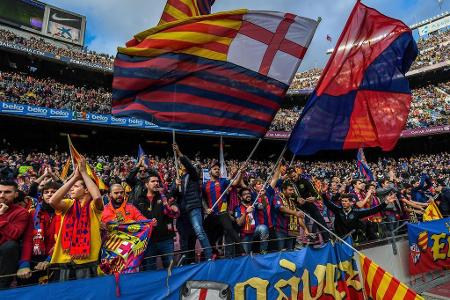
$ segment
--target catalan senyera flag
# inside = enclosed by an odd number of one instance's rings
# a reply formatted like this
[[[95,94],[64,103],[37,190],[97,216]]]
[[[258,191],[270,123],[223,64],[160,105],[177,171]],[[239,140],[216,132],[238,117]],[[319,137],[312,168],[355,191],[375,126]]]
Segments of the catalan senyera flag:
[[[67,159],[67,160],[61,172],[60,177],[61,180],[65,180],[67,177],[71,163],[71,159]]]
[[[381,147],[385,152],[393,149],[406,123],[410,107],[411,95],[408,80],[404,77],[419,52],[409,27],[400,21],[386,16],[374,9],[366,6],[357,1],[314,92],[309,99],[290,137],[289,148],[293,153],[300,155],[309,155],[321,150],[356,149],[360,147]]]
[[[180,129],[203,129],[244,134],[254,136],[263,136],[277,111],[313,37],[318,21],[286,13],[242,10],[238,10],[188,18],[160,25],[140,33],[124,47],[119,47],[114,66],[112,113],[117,116],[128,116],[146,120],[161,126]]]
[[[405,284],[401,282],[383,269],[371,260],[365,256],[360,254],[360,264],[362,269],[361,272],[364,283],[366,295],[369,299],[376,300],[423,300],[424,298],[419,295]]]
[[[108,186],[101,180],[88,164],[86,164],[86,169],[88,174],[93,180],[96,184],[99,189],[102,190],[108,190]],[[75,169],[75,167],[79,160],[81,155],[79,153],[75,148],[73,145],[69,135],[68,134],[68,139],[69,147],[71,158],[73,169]]]
[[[183,19],[189,18],[194,16],[207,15],[211,13],[211,6],[214,4],[215,0],[168,0],[160,20],[159,25]]]
[[[425,210],[423,214],[423,221],[429,221],[436,220],[444,218],[443,217],[441,213],[434,200],[432,200],[429,204]]]

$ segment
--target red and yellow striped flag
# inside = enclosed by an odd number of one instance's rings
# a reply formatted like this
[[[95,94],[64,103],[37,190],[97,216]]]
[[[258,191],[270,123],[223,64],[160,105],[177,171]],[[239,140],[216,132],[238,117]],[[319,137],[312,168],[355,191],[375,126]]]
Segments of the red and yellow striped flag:
[[[361,273],[364,281],[365,291],[368,298],[374,300],[424,300],[424,298],[419,295],[405,284],[401,282],[365,256],[360,254]]]
[[[86,169],[88,174],[93,180],[96,184],[100,190],[108,190],[108,186],[98,177],[96,173],[92,171],[92,168],[88,165],[90,164],[86,164]],[[68,140],[72,164],[74,170],[76,165],[80,159],[81,155],[79,153],[75,148],[72,143],[69,134],[68,136]]]
[[[166,23],[197,16],[210,14],[211,10],[211,7],[216,0],[168,0],[163,12],[161,19],[158,25],[164,24]]]
[[[441,219],[443,218],[441,213],[434,200],[432,200],[427,207],[424,212],[423,217],[423,221],[428,221]]]
[[[67,160],[62,170],[60,175],[60,179],[64,181],[67,177],[69,170],[71,162],[71,159],[67,159]]]

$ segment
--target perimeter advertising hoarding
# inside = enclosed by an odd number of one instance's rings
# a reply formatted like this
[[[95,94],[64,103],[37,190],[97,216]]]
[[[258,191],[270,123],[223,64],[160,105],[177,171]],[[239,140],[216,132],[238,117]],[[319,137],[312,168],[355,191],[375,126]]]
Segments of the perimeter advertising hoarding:
[[[449,27],[450,25],[450,15],[447,15],[446,17],[436,20],[430,23],[424,25],[418,28],[418,32],[420,36],[423,36],[443,28]]]
[[[37,30],[41,32],[43,28],[44,19],[45,11],[45,5],[39,2],[31,0],[0,0],[0,20],[9,24],[13,26],[18,27]]]

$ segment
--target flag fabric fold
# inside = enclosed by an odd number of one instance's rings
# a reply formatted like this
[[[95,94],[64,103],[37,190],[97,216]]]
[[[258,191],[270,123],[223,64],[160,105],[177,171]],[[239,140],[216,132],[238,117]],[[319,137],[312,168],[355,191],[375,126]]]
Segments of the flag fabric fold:
[[[165,7],[160,20],[159,24],[163,24],[174,21],[201,15],[206,15],[211,13],[211,6],[214,4],[215,0],[168,0]]]
[[[224,147],[223,142],[223,138],[221,135],[220,140],[220,151],[219,155],[220,169],[220,178],[228,178],[227,170],[224,157],[223,148]]]
[[[373,174],[370,168],[367,163],[363,150],[363,148],[359,148],[358,150],[357,157],[357,165],[360,175],[364,177],[365,179],[369,181],[373,181],[374,179]]]
[[[423,221],[429,221],[436,220],[444,218],[443,217],[441,213],[434,200],[432,200],[429,204],[425,210],[423,214]]]
[[[353,9],[328,63],[323,72],[315,90],[309,99],[290,137],[289,147],[292,152],[299,155],[312,154],[320,150],[356,149],[360,147],[380,147],[385,151],[393,149],[406,122],[410,107],[411,95],[408,81],[404,75],[408,70],[418,53],[410,28],[400,21],[386,16],[358,1]]]
[[[88,163],[86,163],[86,167],[87,173],[92,179],[100,190],[108,190],[108,186],[104,183],[92,169]],[[71,159],[73,170],[75,170],[75,166],[77,165],[79,161],[81,156],[78,151],[77,151],[73,145],[69,135],[68,136],[69,149],[70,151]]]
[[[364,289],[367,297],[371,300],[422,300],[425,299],[416,293],[416,292],[384,270],[370,259],[364,255],[360,254],[360,260],[361,272],[364,283]]]
[[[249,11],[244,9],[182,19],[160,25],[135,35],[134,40],[118,50],[114,65],[113,94],[112,113],[117,116],[127,116],[147,120],[160,126],[181,129],[198,129],[237,133],[261,137],[266,133],[308,48],[318,23],[317,21],[290,14],[262,11]]]

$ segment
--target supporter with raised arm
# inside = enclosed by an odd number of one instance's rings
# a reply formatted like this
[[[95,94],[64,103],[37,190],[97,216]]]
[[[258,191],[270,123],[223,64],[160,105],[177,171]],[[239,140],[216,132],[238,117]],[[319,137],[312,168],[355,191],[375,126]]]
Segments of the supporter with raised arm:
[[[72,279],[88,278],[97,276],[97,266],[101,245],[100,229],[101,219],[101,215],[103,211],[103,202],[99,189],[86,171],[86,161],[84,157],[81,157],[72,176],[50,199],[50,204],[61,217],[61,225],[52,256],[51,262],[51,266],[55,271],[50,280],[61,281]],[[71,198],[65,198],[67,194]]]

